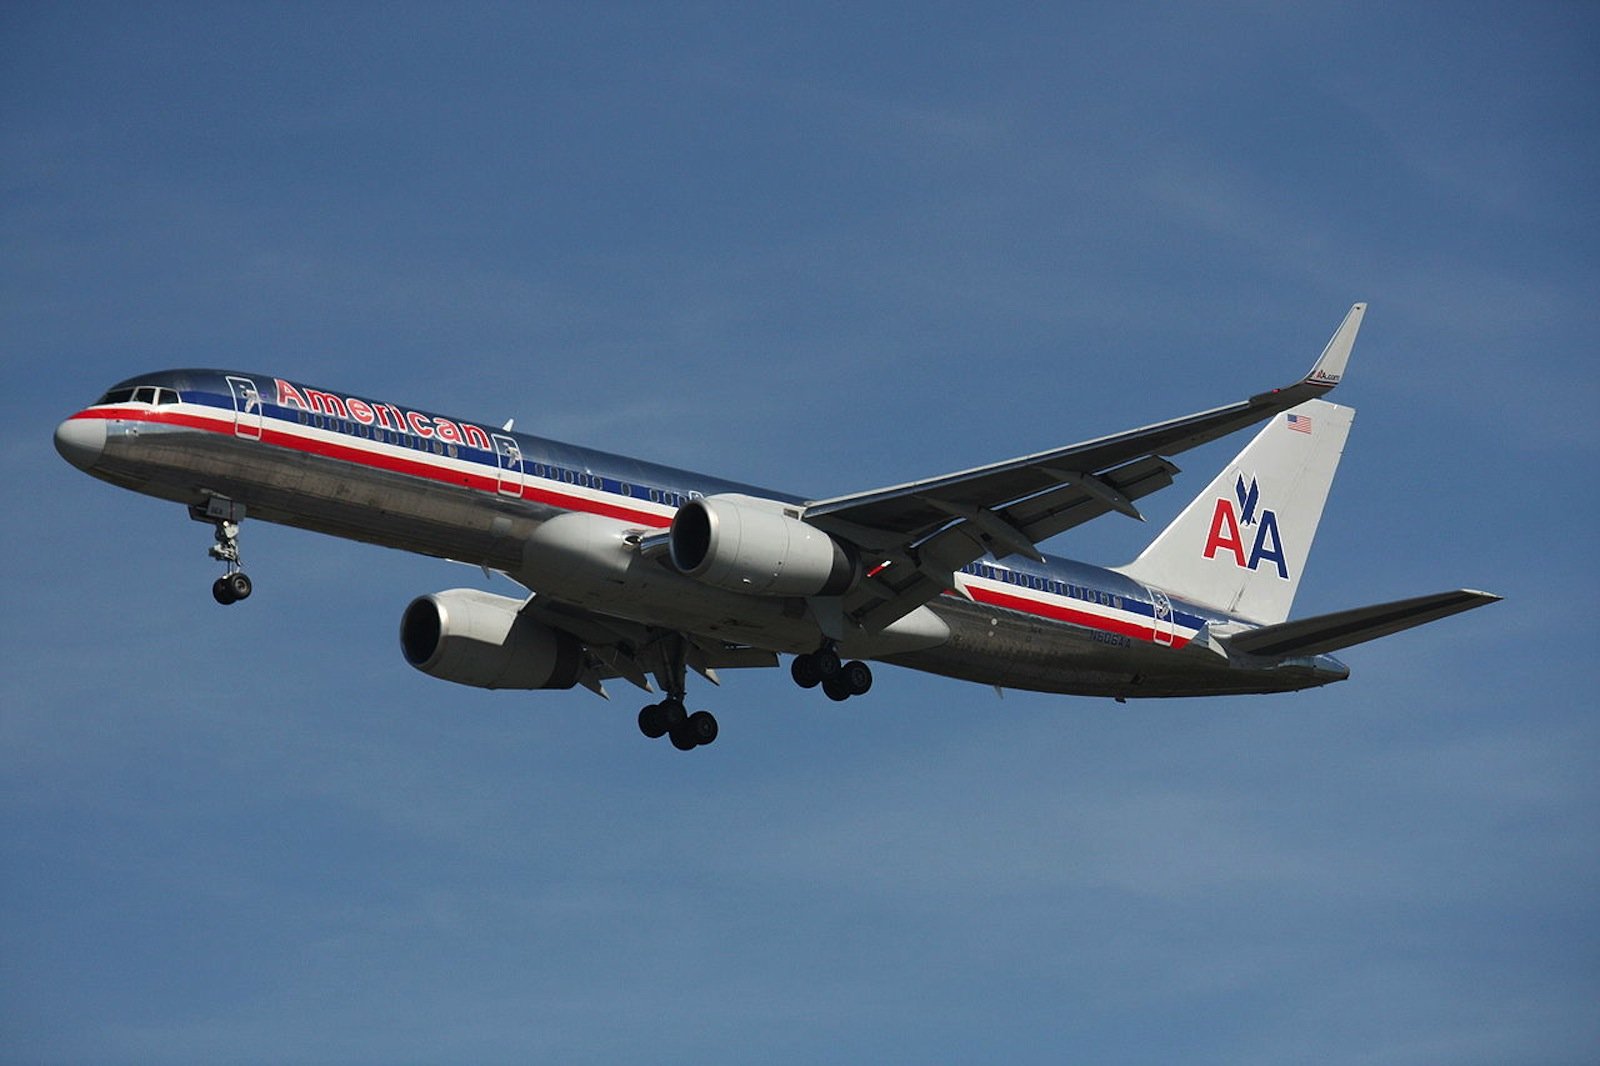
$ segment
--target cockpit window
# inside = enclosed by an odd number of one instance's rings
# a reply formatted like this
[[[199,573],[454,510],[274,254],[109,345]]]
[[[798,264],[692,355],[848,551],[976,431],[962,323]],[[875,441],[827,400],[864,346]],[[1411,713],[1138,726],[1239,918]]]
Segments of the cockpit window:
[[[140,403],[155,404],[157,389],[153,387],[139,387],[134,390],[133,394],[132,401],[136,403]]]
[[[108,391],[97,401],[95,405],[115,405],[130,402],[136,390],[129,388],[120,388]]]
[[[158,389],[156,403],[163,405],[181,403],[181,397],[177,391],[172,389]]]

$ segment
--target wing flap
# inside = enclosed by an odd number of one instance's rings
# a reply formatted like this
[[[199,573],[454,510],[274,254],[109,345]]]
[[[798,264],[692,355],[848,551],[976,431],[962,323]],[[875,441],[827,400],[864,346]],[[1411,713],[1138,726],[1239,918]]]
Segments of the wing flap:
[[[1160,456],[1146,456],[1099,475],[1062,474],[1062,483],[1057,487],[1004,508],[1005,517],[1020,528],[1035,544],[1101,515],[1114,511],[1144,521],[1132,502],[1171,484],[1179,468]]]
[[[601,681],[619,677],[646,691],[651,691],[650,674],[667,690],[667,678],[675,676],[681,680],[682,667],[686,665],[718,684],[716,669],[773,668],[779,664],[778,654],[765,649],[730,643],[719,638],[652,627],[535,595],[522,607],[522,613],[548,626],[568,633],[583,643],[589,662],[580,683],[605,697]]]
[[[1324,654],[1369,641],[1498,601],[1502,598],[1490,593],[1463,589],[1311,617],[1258,628],[1220,638],[1230,651],[1268,658],[1283,658]]]
[[[1131,502],[1170,484],[1178,468],[1163,458],[1146,456],[1097,477],[1076,475],[1043,492],[994,511],[981,510],[950,520],[940,529],[904,551],[893,552],[863,585],[845,598],[844,611],[859,627],[875,632],[948,590],[960,591],[956,571],[987,554],[999,558],[1015,553],[1038,557],[1031,545],[1114,510],[1138,514]]]

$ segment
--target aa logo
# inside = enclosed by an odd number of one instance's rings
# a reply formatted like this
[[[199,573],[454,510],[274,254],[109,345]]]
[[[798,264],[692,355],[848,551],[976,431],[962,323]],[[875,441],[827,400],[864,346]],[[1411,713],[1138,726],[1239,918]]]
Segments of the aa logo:
[[[1239,567],[1257,571],[1264,561],[1274,564],[1279,577],[1287,580],[1289,576],[1275,510],[1259,508],[1260,493],[1254,476],[1247,485],[1241,473],[1235,487],[1236,501],[1220,497],[1216,503],[1204,552],[1204,558],[1213,559],[1220,553],[1232,557]],[[1244,531],[1254,528],[1253,539],[1247,554]]]

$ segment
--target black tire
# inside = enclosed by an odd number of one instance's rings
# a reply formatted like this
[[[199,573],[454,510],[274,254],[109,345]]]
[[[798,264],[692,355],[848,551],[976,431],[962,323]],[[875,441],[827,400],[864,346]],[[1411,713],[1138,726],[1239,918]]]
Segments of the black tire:
[[[658,704],[650,704],[641,709],[638,716],[638,725],[642,734],[651,740],[658,739],[667,733],[668,729],[664,714]]]
[[[680,751],[687,751],[692,750],[699,745],[685,724],[671,731],[670,738],[672,745]]]
[[[662,713],[665,727],[668,732],[674,732],[686,722],[688,715],[681,700],[669,697],[657,705]]]
[[[851,692],[845,685],[842,678],[837,677],[822,681],[823,692],[832,700],[841,702],[850,698]]]
[[[717,720],[710,712],[702,710],[693,713],[688,718],[683,729],[695,742],[697,746],[704,746],[712,743],[716,740],[719,733],[719,728]]]
[[[830,647],[814,653],[814,658],[819,676],[823,682],[838,677],[843,665],[838,653]]]
[[[253,584],[246,574],[242,572],[236,572],[226,578],[235,601],[247,599],[253,591]]]
[[[852,697],[863,695],[869,691],[872,685],[873,677],[870,667],[862,661],[856,660],[844,664],[839,678]]]
[[[224,605],[230,605],[237,601],[233,593],[231,585],[227,577],[220,577],[213,583],[212,594],[217,603]]]
[[[815,657],[811,653],[796,655],[791,664],[791,676],[795,683],[803,689],[815,688],[822,680]]]

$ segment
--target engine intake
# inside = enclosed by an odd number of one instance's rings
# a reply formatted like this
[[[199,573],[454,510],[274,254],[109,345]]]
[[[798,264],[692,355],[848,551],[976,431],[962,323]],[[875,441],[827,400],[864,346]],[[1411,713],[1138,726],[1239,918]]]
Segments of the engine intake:
[[[520,616],[522,601],[471,589],[455,589],[416,598],[404,611],[400,628],[401,647],[407,662],[423,672],[442,680],[489,689],[568,689],[577,682],[583,663],[582,646],[573,636]]]
[[[856,584],[861,568],[853,552],[824,532],[783,512],[783,504],[744,496],[723,495],[691,500],[676,512],[669,533],[669,551],[676,569],[713,587],[755,595],[792,596],[841,595]]]

